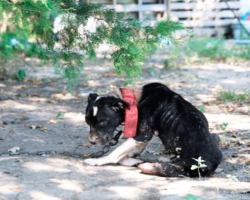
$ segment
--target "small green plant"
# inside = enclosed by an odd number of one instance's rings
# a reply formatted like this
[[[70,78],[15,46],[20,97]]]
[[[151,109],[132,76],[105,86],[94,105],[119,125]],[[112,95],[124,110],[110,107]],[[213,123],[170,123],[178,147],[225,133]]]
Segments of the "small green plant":
[[[228,123],[224,122],[221,124],[221,128],[224,132],[225,131],[228,125]]]
[[[64,114],[66,113],[59,111],[56,116],[57,119],[61,119],[64,118]]]
[[[205,113],[206,110],[205,107],[201,107],[197,109],[203,113]]]
[[[199,178],[200,179],[201,178],[200,169],[203,168],[208,167],[206,166],[208,165],[204,164],[205,160],[202,160],[201,155],[198,159],[192,158],[193,160],[197,161],[197,165],[193,165],[191,166],[191,170],[196,170],[197,169],[198,170]]]
[[[168,59],[165,59],[164,62],[164,69],[168,69],[170,65],[170,63]]]
[[[198,200],[197,196],[196,196],[192,194],[188,194],[184,197],[188,200]]]
[[[26,71],[22,69],[19,69],[16,75],[15,76],[18,81],[21,81],[25,79],[26,75]]]

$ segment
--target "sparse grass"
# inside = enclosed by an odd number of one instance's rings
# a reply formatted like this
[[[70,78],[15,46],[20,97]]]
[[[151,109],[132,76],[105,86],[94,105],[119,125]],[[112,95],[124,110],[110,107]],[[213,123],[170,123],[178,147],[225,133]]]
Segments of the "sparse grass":
[[[207,39],[191,39],[187,44],[186,50],[189,55],[191,56],[195,54],[198,54],[198,57],[206,57],[212,59],[210,60],[215,60],[219,58],[223,59],[223,60],[230,56],[229,54],[230,52],[225,49],[224,41],[222,40],[206,38]]]
[[[239,45],[238,50],[235,51],[235,55],[236,59],[238,57],[243,59],[248,60],[250,59],[250,45],[242,45],[244,46],[240,46]]]
[[[236,62],[237,63],[243,61],[241,60],[246,61],[250,60],[250,45],[243,45],[231,44],[224,42],[226,41],[222,39],[208,38],[201,38],[197,39],[191,38],[191,39],[187,41],[186,45],[181,49],[179,49],[178,53],[185,63],[191,64],[196,63],[200,63],[215,61],[225,62],[227,61],[232,62]]]
[[[218,100],[223,101],[250,101],[250,95],[249,93],[245,93],[237,94],[233,91],[222,91],[219,96],[218,99]]]

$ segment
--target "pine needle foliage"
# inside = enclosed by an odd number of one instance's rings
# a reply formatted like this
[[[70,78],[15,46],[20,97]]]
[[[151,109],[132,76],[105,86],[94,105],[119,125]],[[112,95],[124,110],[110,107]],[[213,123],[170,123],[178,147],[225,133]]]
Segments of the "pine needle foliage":
[[[179,23],[168,20],[158,22],[154,27],[145,26],[137,20],[129,18],[125,13],[117,13],[113,10],[107,9],[104,5],[100,4],[87,3],[83,1],[68,0],[0,0],[0,29],[1,23],[8,22],[8,26],[7,31],[26,34],[35,41],[33,45],[29,45],[29,51],[45,61],[52,60],[56,66],[64,71],[65,77],[68,78],[70,83],[73,84],[79,75],[83,66],[84,59],[87,55],[91,58],[96,58],[96,50],[99,45],[105,43],[110,45],[112,50],[111,55],[116,71],[120,76],[125,75],[131,78],[138,76],[143,62],[147,56],[155,52],[159,45],[161,40],[166,37],[175,44],[176,41],[173,36],[173,32],[184,27]],[[94,21],[97,26],[94,31],[87,28],[86,25],[90,19]],[[60,18],[60,28],[56,31],[54,26],[56,18]],[[0,51],[6,51],[0,47]]]

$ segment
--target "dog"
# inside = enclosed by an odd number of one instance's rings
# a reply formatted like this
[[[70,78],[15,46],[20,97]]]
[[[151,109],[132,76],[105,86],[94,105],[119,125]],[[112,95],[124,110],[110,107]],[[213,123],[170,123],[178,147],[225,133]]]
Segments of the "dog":
[[[135,136],[129,138],[112,152],[108,155],[100,158],[93,158],[85,159],[84,163],[90,165],[122,164],[131,166],[136,165],[144,173],[154,175],[169,177],[175,177],[186,176],[190,177],[211,176],[222,160],[222,153],[219,146],[220,141],[218,136],[209,132],[209,126],[206,117],[194,106],[180,95],[171,90],[166,86],[160,83],[150,83],[142,87],[139,95],[135,96],[135,101],[138,111],[138,115]],[[86,123],[90,126],[89,143],[96,145],[104,145],[110,142],[116,128],[125,121],[126,126],[125,112],[130,110],[131,104],[124,100],[121,93],[117,92],[101,96],[95,93],[89,94],[85,117]],[[165,148],[167,153],[171,155],[169,162],[144,163],[136,158],[145,148],[148,143],[152,138],[155,132],[158,132],[158,136]],[[198,157],[201,162],[197,162]],[[193,164],[197,167],[192,168]]]

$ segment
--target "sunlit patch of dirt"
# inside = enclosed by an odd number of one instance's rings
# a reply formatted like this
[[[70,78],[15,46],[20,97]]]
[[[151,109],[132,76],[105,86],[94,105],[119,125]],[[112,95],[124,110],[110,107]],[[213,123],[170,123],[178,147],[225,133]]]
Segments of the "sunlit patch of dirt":
[[[52,66],[43,66],[36,60],[31,59],[22,64],[27,71],[28,75],[24,81],[18,81],[8,78],[0,82],[0,155],[0,174],[0,196],[7,195],[5,199],[26,199],[35,198],[38,194],[40,199],[99,199],[103,198],[116,199],[122,199],[124,195],[129,193],[131,199],[182,199],[188,194],[194,194],[200,199],[249,199],[250,185],[250,103],[246,101],[222,101],[218,99],[221,91],[231,91],[250,93],[250,68],[243,65],[236,66],[227,64],[217,63],[201,65],[184,66],[177,68],[164,69],[163,61],[167,56],[163,53],[159,53],[151,58],[143,67],[142,74],[131,87],[140,87],[147,83],[157,81],[165,84],[170,88],[179,93],[202,111],[208,119],[211,132],[219,135],[221,140],[220,144],[223,152],[224,158],[213,178],[207,178],[200,181],[196,179],[189,179],[153,177],[141,174],[137,169],[119,166],[110,166],[100,167],[84,166],[80,157],[73,159],[66,156],[52,157],[55,155],[33,156],[24,156],[8,157],[5,152],[12,147],[19,147],[21,152],[27,152],[50,151],[84,155],[100,150],[100,148],[87,145],[88,127],[85,122],[85,111],[88,94],[92,92],[103,93],[123,86],[127,80],[117,76],[110,60],[100,59],[94,62],[90,61],[86,63],[85,71],[81,80],[74,91],[68,92],[66,81],[59,77]],[[154,137],[149,146],[143,153],[142,158],[152,161],[159,159],[166,160],[165,152],[158,138]],[[33,184],[39,185],[39,190]],[[81,146],[74,152],[79,145]]]

